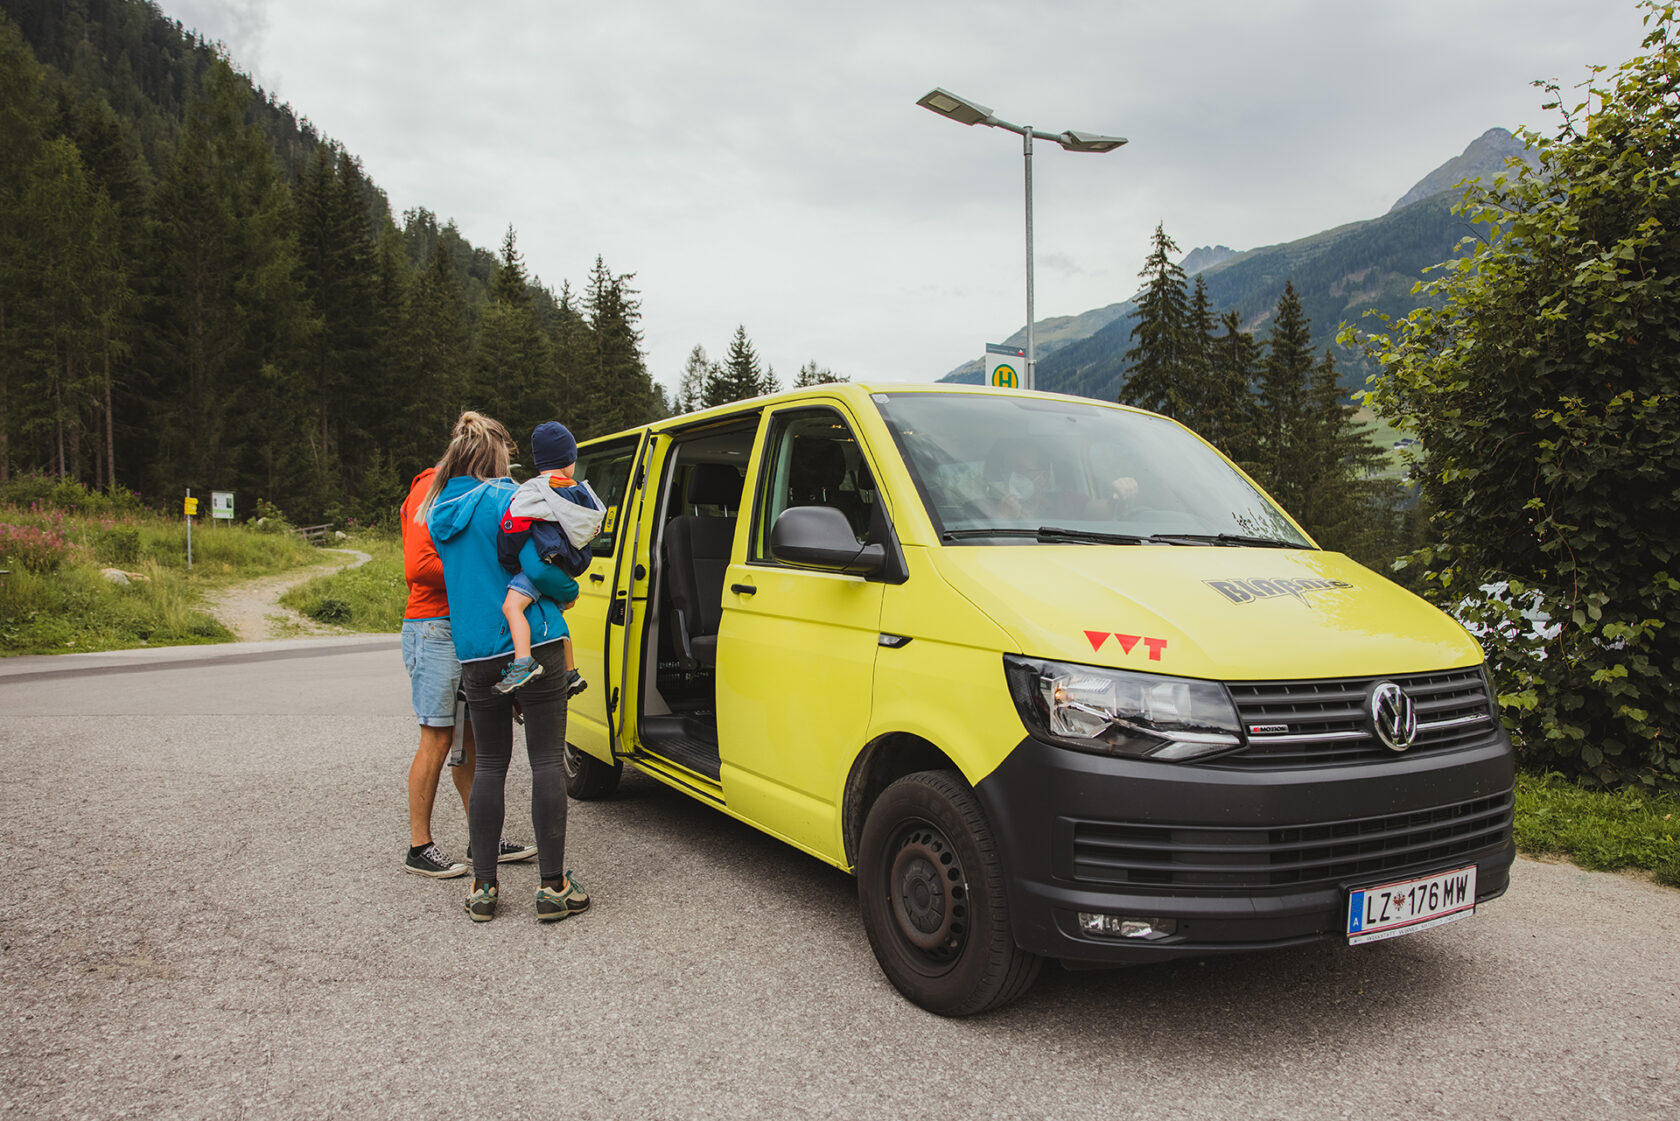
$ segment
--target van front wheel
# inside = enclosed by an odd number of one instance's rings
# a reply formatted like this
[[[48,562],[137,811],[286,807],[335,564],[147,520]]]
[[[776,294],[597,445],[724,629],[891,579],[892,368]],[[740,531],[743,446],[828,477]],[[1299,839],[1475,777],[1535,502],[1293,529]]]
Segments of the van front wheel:
[[[622,776],[623,763],[619,760],[610,765],[566,742],[563,755],[565,768],[567,792],[575,800],[596,800],[610,797],[616,790]]]
[[[871,808],[861,838],[857,871],[863,922],[875,956],[890,981],[912,1002],[937,1014],[960,1017],[999,1007],[1024,993],[1036,978],[1042,961],[1016,946],[1010,926],[1001,867],[982,808],[959,774],[951,770],[909,774],[890,785]]]

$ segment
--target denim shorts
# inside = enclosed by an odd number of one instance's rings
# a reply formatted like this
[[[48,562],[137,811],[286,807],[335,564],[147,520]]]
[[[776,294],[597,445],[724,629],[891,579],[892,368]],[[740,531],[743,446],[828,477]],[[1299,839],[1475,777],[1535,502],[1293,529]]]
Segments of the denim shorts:
[[[534,585],[528,576],[523,571],[513,575],[508,581],[507,588],[517,592],[534,602],[542,599],[542,594]]]
[[[455,722],[456,693],[459,687],[461,671],[453,641],[450,621],[446,618],[423,620],[404,620],[401,629],[403,659],[411,680],[412,703],[419,725],[429,727],[452,727]]]

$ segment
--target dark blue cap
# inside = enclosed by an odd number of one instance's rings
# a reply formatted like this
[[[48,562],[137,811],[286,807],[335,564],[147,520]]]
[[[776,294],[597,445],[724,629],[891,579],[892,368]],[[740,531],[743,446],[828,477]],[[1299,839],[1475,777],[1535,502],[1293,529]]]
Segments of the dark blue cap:
[[[551,421],[538,425],[532,433],[531,444],[534,468],[538,471],[543,471],[562,468],[575,463],[577,456],[577,442],[566,427],[557,422]]]

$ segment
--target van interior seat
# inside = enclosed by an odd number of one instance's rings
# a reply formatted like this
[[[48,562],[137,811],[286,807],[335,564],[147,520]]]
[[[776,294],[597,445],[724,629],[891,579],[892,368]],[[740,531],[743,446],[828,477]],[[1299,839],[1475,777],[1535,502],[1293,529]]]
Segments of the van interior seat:
[[[679,515],[666,524],[662,548],[668,588],[675,617],[676,636],[686,669],[715,666],[717,634],[720,625],[723,586],[731,550],[743,480],[736,468],[724,463],[698,463],[689,471],[685,509],[714,505],[729,512],[724,516]]]
[[[860,462],[856,490],[844,487],[849,470],[845,452],[840,444],[832,440],[802,440],[795,447],[787,506],[824,505],[840,510],[860,542],[866,536],[869,519],[869,501],[862,494],[868,474],[867,467]]]

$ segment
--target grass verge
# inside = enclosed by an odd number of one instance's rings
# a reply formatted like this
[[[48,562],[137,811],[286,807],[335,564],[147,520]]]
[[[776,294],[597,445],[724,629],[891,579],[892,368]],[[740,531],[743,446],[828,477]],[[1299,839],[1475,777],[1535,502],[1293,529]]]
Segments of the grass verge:
[[[341,544],[368,553],[372,559],[364,565],[315,578],[287,591],[279,602],[318,622],[339,626],[351,631],[374,633],[399,633],[407,596],[400,539],[393,533],[366,530]]]
[[[1657,883],[1680,888],[1680,797],[1627,788],[1611,792],[1587,790],[1561,775],[1551,773],[1543,775],[1519,774],[1516,792],[1516,839],[1519,850],[1527,854],[1561,856],[1586,869],[1608,871],[1638,870],[1649,874]]]
[[[282,571],[318,561],[320,553],[289,531],[267,531],[248,526],[196,526],[193,535],[193,568],[187,569],[185,522],[146,511],[123,501],[77,491],[92,508],[67,509],[0,501],[0,620],[0,655],[56,653],[231,641],[232,636],[198,604],[203,588]]]

